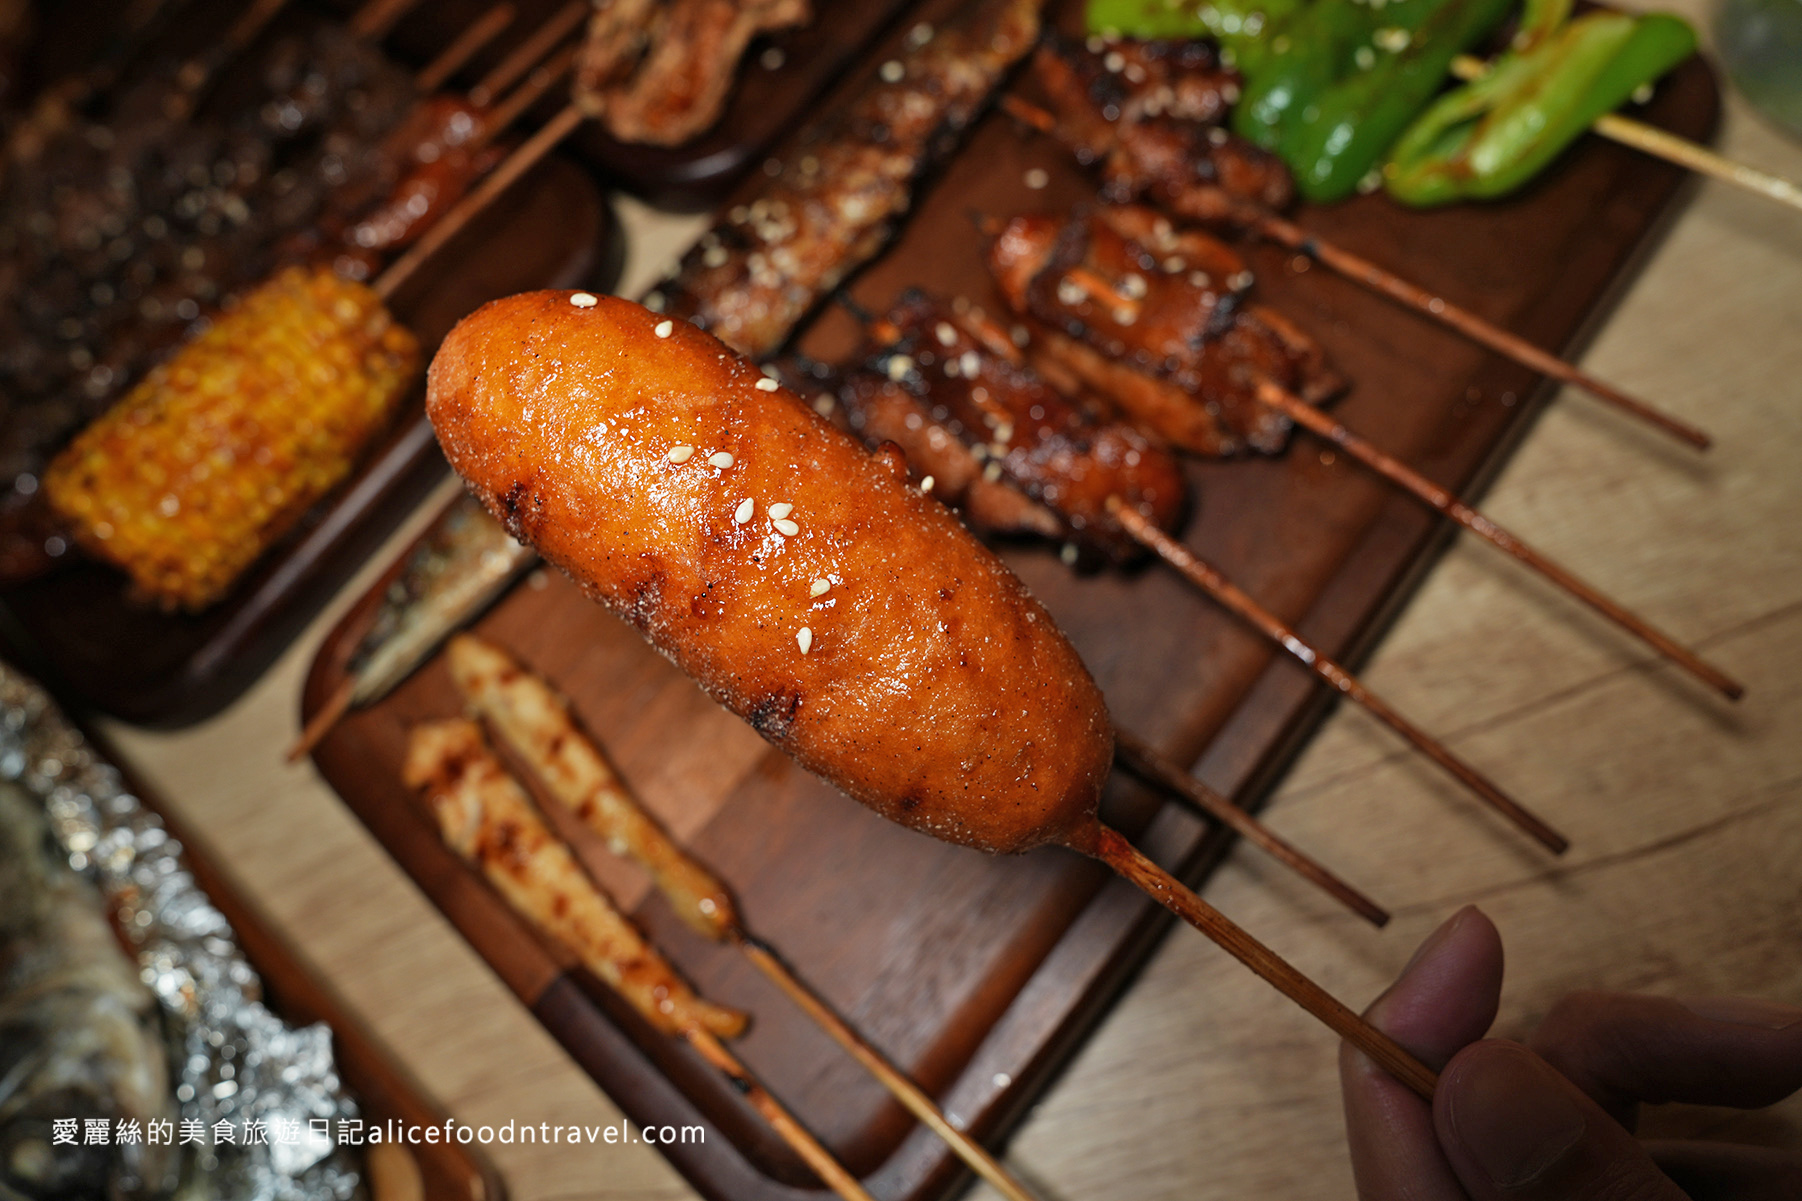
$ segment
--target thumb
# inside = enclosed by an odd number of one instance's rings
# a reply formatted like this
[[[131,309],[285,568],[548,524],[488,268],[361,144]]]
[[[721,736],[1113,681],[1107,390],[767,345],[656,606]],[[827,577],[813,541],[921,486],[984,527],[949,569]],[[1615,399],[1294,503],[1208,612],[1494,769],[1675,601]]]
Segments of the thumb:
[[[1685,1194],[1659,1170],[1639,1142],[1584,1093],[1528,1049],[1512,1042],[1489,1040],[1464,1048],[1442,1074],[1434,1105],[1435,1130],[1443,1149],[1472,1201],[1686,1201]]]

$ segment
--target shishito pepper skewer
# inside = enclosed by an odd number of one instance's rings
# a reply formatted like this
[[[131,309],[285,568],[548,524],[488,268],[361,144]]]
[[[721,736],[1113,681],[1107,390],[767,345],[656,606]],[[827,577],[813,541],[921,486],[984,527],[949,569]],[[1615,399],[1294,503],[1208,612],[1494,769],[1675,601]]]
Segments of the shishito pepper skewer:
[[[1610,112],[1599,116],[1590,128],[1596,134],[1676,165],[1742,188],[1802,211],[1802,185],[1750,165],[1728,158],[1697,143],[1645,122]],[[1475,56],[1463,55],[1453,60],[1452,71],[1460,80],[1472,81],[1482,78],[1489,70],[1488,64]]]
[[[773,983],[876,1078],[904,1106],[1009,1201],[1032,1201],[1031,1193],[980,1144],[955,1127],[929,1096],[804,983],[768,944],[749,933],[726,886],[676,844],[625,785],[600,748],[574,723],[565,700],[500,647],[471,634],[453,638],[446,653],[451,673],[466,701],[546,786],[548,791],[608,843],[609,849],[640,864],[685,923],[707,938],[736,945]]]

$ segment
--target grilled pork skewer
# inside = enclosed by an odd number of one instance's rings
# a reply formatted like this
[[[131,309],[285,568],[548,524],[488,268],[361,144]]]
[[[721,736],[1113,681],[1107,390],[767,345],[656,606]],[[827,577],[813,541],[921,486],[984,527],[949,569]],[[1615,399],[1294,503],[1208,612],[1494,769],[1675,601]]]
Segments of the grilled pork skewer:
[[[750,935],[726,886],[676,844],[623,783],[600,747],[581,730],[570,715],[568,702],[499,647],[471,634],[457,635],[446,652],[451,673],[466,702],[563,805],[568,807],[615,852],[640,864],[680,917],[701,935],[736,946],[925,1125],[941,1137],[963,1161],[1011,1201],[1031,1201],[1030,1194],[988,1151],[954,1126],[931,1099],[794,974],[767,943]]]
[[[1281,161],[1220,128],[1228,96],[1237,97],[1237,79],[1215,61],[1211,51],[1201,44],[1127,41],[1106,44],[1099,52],[1073,43],[1040,47],[1033,66],[1056,111],[1046,111],[1011,95],[1002,101],[1009,114],[1067,144],[1082,162],[1103,162],[1107,189],[1114,200],[1147,197],[1179,218],[1228,229],[1247,229],[1450,327],[1461,334],[1540,373],[1573,385],[1701,450],[1711,445],[1707,434],[1526,341],[1478,315],[1317,236],[1277,214],[1293,199]],[[1164,100],[1166,95],[1211,92],[1222,98],[1215,107]]]
[[[811,0],[664,0],[663,4],[636,0],[598,0],[583,51],[573,98],[619,142],[675,146],[702,134],[719,120],[738,74],[738,65],[753,38],[806,23],[812,16]]]
[[[719,1039],[738,1036],[745,1026],[744,1016],[701,1000],[583,870],[568,847],[548,828],[525,792],[490,749],[477,724],[464,718],[416,726],[410,733],[404,773],[409,786],[421,791],[447,845],[480,871],[508,905],[545,938],[568,951],[661,1032],[682,1038],[726,1076],[793,1149],[846,1201],[871,1201],[867,1192],[753,1076]]]
[[[1433,1072],[1102,824],[1095,812],[1114,746],[1104,701],[1074,650],[1017,578],[946,511],[776,383],[702,331],[621,300],[545,291],[491,303],[452,330],[430,369],[427,409],[449,460],[491,512],[635,628],[770,742],[886,818],[935,837],[999,854],[1059,843],[1107,863],[1424,1096],[1434,1089]]]
[[[885,246],[894,227],[910,207],[916,183],[984,109],[1007,71],[1031,50],[1038,37],[1043,0],[979,0],[897,57],[844,106],[811,127],[755,201],[729,209],[684,257],[674,275],[644,297],[647,306],[689,320],[755,360],[774,354],[807,312]]]
[[[1298,395],[1293,372],[1314,344],[1268,311],[1227,304],[1210,282],[1195,281],[1180,254],[1169,258],[1155,237],[1142,242],[1121,236],[1118,220],[1092,215],[1065,222],[1053,217],[1019,217],[1002,226],[991,247],[990,270],[1011,309],[1057,335],[1050,349],[1074,342],[1178,388],[1204,407],[1247,397],[1320,436],[1446,516],[1508,553],[1727,697],[1737,700],[1744,687],[1666,634],[1562,568],[1447,491],[1379,449]],[[1253,319],[1277,331],[1276,336],[1247,337]],[[1187,307],[1197,314],[1184,323],[1177,317]],[[1205,239],[1198,231],[1187,231],[1187,239]]]
[[[941,307],[918,295],[904,298],[888,318],[870,327],[883,346],[870,366],[840,389],[850,423],[866,440],[901,439],[916,473],[947,473],[963,457],[979,451],[995,487],[1010,485],[1047,502],[1083,541],[1104,546],[1118,559],[1120,545],[1151,551],[1337,691],[1362,705],[1513,823],[1556,854],[1568,849],[1568,840],[1474,768],[1371,692],[1353,675],[1171,536],[1179,506],[1168,501],[1161,510],[1143,498],[1147,476],[1167,495],[1182,488],[1176,464],[1161,449],[1140,445],[1116,457],[1137,460],[1132,470],[1109,470],[1104,456],[1057,453],[1058,446],[1104,447],[1106,427],[1079,420],[1073,407],[1031,374],[1010,335],[971,305]],[[1048,473],[1058,482],[1051,490],[1041,481]],[[975,524],[982,527],[983,513],[972,512]],[[968,416],[975,409],[987,422]]]

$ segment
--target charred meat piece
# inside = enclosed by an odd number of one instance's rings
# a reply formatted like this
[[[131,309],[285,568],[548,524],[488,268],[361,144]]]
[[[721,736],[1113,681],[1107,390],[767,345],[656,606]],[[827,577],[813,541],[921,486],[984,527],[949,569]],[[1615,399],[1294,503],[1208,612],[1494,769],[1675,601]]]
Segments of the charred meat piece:
[[[916,180],[985,106],[1008,68],[1029,51],[1039,35],[1042,0],[986,0],[970,7],[893,62],[844,107],[819,123],[790,150],[778,175],[724,215],[684,258],[676,274],[644,298],[649,306],[692,321],[750,358],[772,355],[813,305],[886,245],[894,225],[910,207]]]
[[[912,481],[964,515],[967,524],[978,531],[1001,536],[1062,537],[1066,525],[1057,515],[1001,478],[989,476],[985,459],[934,419],[927,402],[908,387],[907,381],[890,379],[884,370],[867,366],[848,372],[835,391],[847,428],[874,449],[892,445],[903,454]]]
[[[883,325],[882,336],[891,343],[878,352],[868,373],[915,399],[926,422],[913,439],[950,438],[979,470],[980,483],[1008,486],[1056,518],[1055,537],[1070,540],[1115,562],[1128,561],[1142,552],[1107,513],[1109,499],[1117,497],[1165,530],[1174,528],[1181,516],[1185,489],[1179,466],[1167,452],[1129,425],[1097,421],[1046,383],[1025,365],[1008,332],[967,302],[942,304],[917,291],[904,296]],[[989,529],[980,506],[971,510],[972,524]]]
[[[1175,230],[1149,210],[1127,208],[1079,214],[1064,222],[1042,217],[1019,218],[1005,224],[991,247],[990,266],[1007,304],[1042,328],[1042,351],[1179,447],[1198,453],[1230,455],[1248,447],[1274,454],[1283,447],[1289,425],[1255,397],[1259,382],[1272,382],[1312,403],[1322,403],[1342,390],[1342,380],[1329,368],[1319,347],[1277,313],[1245,301],[1253,277],[1231,250],[1204,234]],[[1139,384],[1127,372],[1164,386]]]
[[[1203,222],[1229,222],[1246,203],[1272,209],[1286,208],[1294,199],[1293,180],[1279,158],[1234,135],[1218,124],[1238,94],[1238,80],[1208,53],[1170,43],[1121,41],[1092,47],[1061,42],[1038,50],[1033,71],[1049,98],[1057,120],[1056,132],[1085,164],[1101,165],[1107,195],[1114,201],[1148,198],[1181,216]]]
[[[811,16],[810,0],[678,0],[652,5],[643,0],[599,0],[578,65],[574,98],[620,141],[675,146],[699,135],[718,121],[746,48],[760,34],[804,24]]]

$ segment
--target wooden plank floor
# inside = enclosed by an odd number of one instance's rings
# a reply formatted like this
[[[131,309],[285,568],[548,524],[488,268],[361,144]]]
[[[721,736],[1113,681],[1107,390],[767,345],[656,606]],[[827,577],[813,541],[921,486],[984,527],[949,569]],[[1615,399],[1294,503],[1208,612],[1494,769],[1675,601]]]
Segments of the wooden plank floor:
[[[1802,216],[1714,183],[1704,184],[1584,358],[1590,368],[1695,420],[1718,437],[1715,451],[1698,458],[1568,395],[1538,425],[1486,500],[1492,514],[1741,676],[1751,691],[1737,707],[1712,698],[1479,544],[1457,543],[1398,622],[1365,672],[1370,684],[1567,830],[1576,846],[1555,864],[1506,833],[1360,712],[1337,712],[1273,799],[1269,820],[1397,910],[1388,931],[1367,930],[1251,853],[1237,852],[1208,888],[1210,898],[1354,1005],[1364,1005],[1393,975],[1425,933],[1463,902],[1482,904],[1508,940],[1509,972],[1499,1030],[1519,1033],[1573,986],[1752,992],[1802,1003],[1802,380]],[[310,771],[278,762],[294,730],[300,674],[335,613],[328,613],[267,679],[217,720],[178,734],[106,731],[275,921],[457,1119],[474,1124],[612,1122],[618,1113],[511,998]],[[1195,935],[1176,931],[1012,1142],[1008,1161],[1051,1198],[1342,1198],[1350,1194],[1330,1039]],[[650,1147],[492,1149],[520,1201],[580,1196],[639,1201],[692,1195]],[[1689,1109],[1652,1115],[1656,1127],[1802,1147],[1802,1101],[1753,1118]],[[1802,150],[1732,102],[1720,145],[1728,152],[1802,179]],[[651,277],[696,225],[627,209],[638,239],[627,287]]]

